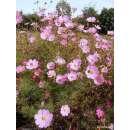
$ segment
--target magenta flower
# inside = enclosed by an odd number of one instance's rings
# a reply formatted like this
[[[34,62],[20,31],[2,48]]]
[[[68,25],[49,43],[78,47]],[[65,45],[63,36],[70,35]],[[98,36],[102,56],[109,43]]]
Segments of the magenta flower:
[[[16,72],[19,73],[26,71],[25,70],[25,66],[22,66],[20,65],[16,67]]]
[[[55,63],[59,65],[63,65],[67,63],[66,62],[65,59],[59,56],[57,56],[55,62]]]
[[[52,70],[55,68],[55,63],[54,62],[50,62],[48,63],[47,64],[47,69]]]
[[[60,112],[63,117],[65,117],[69,115],[70,111],[70,107],[67,105],[63,105],[61,108]]]
[[[37,64],[39,64],[37,60],[35,59],[29,59],[26,64],[26,69],[30,70],[38,68],[39,65]]]
[[[22,15],[20,11],[16,11],[16,24],[18,24],[22,22],[23,20],[23,19]]]
[[[96,114],[98,118],[99,119],[105,118],[104,117],[105,113],[104,112],[101,108],[97,108],[96,110]]]
[[[67,77],[70,82],[77,80],[78,76],[79,75],[75,72],[71,72],[67,74]]]
[[[90,65],[86,68],[85,72],[86,76],[91,79],[95,79],[99,74],[99,71],[97,67],[92,65]]]
[[[103,76],[102,75],[98,75],[94,80],[94,83],[98,86],[103,84],[104,82],[105,81]]]
[[[49,70],[47,73],[48,77],[51,78],[56,76],[56,74],[55,70]]]
[[[53,118],[53,114],[51,113],[46,109],[40,109],[37,114],[36,113],[34,117],[36,125],[40,128],[46,128],[50,126]]]

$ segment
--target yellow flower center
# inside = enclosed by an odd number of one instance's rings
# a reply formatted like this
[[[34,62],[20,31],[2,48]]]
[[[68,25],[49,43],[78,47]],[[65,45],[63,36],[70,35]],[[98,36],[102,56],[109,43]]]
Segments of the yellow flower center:
[[[95,72],[92,70],[88,70],[88,73],[93,74]]]
[[[42,116],[41,119],[43,121],[47,120],[46,119],[46,116]]]

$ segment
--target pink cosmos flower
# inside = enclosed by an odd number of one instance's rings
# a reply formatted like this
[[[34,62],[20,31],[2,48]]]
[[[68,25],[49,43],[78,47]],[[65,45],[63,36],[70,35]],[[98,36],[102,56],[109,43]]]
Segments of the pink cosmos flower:
[[[55,62],[55,63],[59,65],[63,65],[67,63],[66,62],[65,59],[59,56],[57,56]]]
[[[88,42],[89,44],[88,40],[84,39],[81,39],[80,42],[80,47],[88,46]]]
[[[79,25],[78,28],[79,31],[83,31],[84,29],[84,25]]]
[[[60,27],[62,23],[57,19],[54,21],[56,26],[59,27]]]
[[[20,11],[16,11],[16,24],[18,24],[22,22],[23,20],[23,19],[22,15]]]
[[[68,40],[64,39],[60,41],[60,44],[64,46],[65,48],[67,45],[67,41]]]
[[[78,71],[80,69],[82,61],[80,60],[82,59],[75,59],[67,65],[67,67],[69,70]]]
[[[62,27],[58,27],[58,29],[57,33],[60,34],[64,34],[66,30],[66,28]]]
[[[43,71],[39,68],[35,70],[34,73],[35,76],[40,76],[40,75],[42,72]]]
[[[70,111],[70,107],[67,105],[63,105],[61,108],[60,112],[63,117],[65,117],[69,115]]]
[[[95,23],[96,22],[96,18],[94,17],[88,17],[87,20],[88,22]]]
[[[26,71],[25,70],[25,66],[22,66],[20,65],[16,67],[16,72],[19,73]]]
[[[54,33],[53,35],[52,32],[52,26],[47,26],[43,29],[42,27],[41,31],[41,35],[40,33],[41,39],[50,41],[54,41],[55,37]]]
[[[51,78],[56,76],[56,74],[55,70],[49,70],[47,73],[48,77]]]
[[[73,25],[72,21],[67,22],[65,24],[66,28],[70,29],[74,28],[74,23]]]
[[[79,47],[82,49],[83,53],[87,54],[88,53],[90,52],[89,43],[88,45],[88,40],[84,39],[81,39],[80,42]]]
[[[66,74],[64,75],[58,74],[56,77],[56,83],[62,85],[66,82],[65,81],[69,80],[68,79]]]
[[[107,35],[113,36],[114,35],[114,31],[107,31]]]
[[[111,123],[108,128],[111,130],[114,130],[114,127],[113,123]]]
[[[96,114],[98,118],[98,119],[102,119],[103,118],[105,114],[103,110],[101,108],[97,108],[96,110]]]
[[[36,39],[35,36],[31,35],[30,35],[28,39],[30,43],[34,43]]]
[[[77,73],[72,71],[73,72],[68,73],[67,76],[68,80],[71,82],[77,80],[78,76],[78,74]]]
[[[101,27],[99,25],[95,25],[95,26],[97,30],[101,30]]]
[[[101,72],[107,74],[108,72],[108,68],[104,66],[101,70]]]
[[[50,62],[48,63],[47,64],[47,69],[52,70],[55,68],[55,63],[54,62]]]
[[[99,71],[97,67],[92,65],[88,65],[88,66],[85,71],[86,76],[91,79],[95,79],[99,74]]]
[[[54,41],[55,39],[55,35],[54,34],[50,34],[48,37],[48,41]]]
[[[99,75],[94,79],[94,83],[98,86],[102,85],[104,83],[104,79],[103,75]]]
[[[89,33],[95,34],[97,31],[98,30],[94,27],[90,27],[88,30]]]
[[[37,114],[36,113],[34,117],[36,125],[40,128],[46,128],[50,126],[53,118],[53,114],[51,113],[46,109],[40,109]]]
[[[43,88],[45,83],[44,81],[40,80],[40,83],[39,81],[38,86],[39,88]]]
[[[90,54],[87,58],[87,59],[90,65],[91,64],[92,65],[99,61],[100,57],[98,53],[97,52],[93,54]]]
[[[30,70],[38,68],[39,65],[37,64],[39,64],[37,60],[35,59],[29,59],[26,64],[26,69]]]

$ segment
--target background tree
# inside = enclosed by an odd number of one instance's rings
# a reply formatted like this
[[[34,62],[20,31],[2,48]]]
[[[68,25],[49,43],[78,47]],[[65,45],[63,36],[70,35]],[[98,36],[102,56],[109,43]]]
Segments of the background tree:
[[[99,16],[99,21],[101,28],[101,33],[107,33],[108,30],[114,30],[114,8],[109,8],[111,9],[104,8],[103,10],[102,8],[101,14]]]
[[[67,15],[71,16],[71,6],[68,4],[70,3],[68,3],[64,0],[60,0],[60,2],[58,4],[57,2],[56,9],[58,11],[58,15]]]
[[[97,17],[98,16],[97,11],[92,7],[88,7],[90,8],[86,7],[82,10],[83,14],[83,15],[85,18],[93,16]]]

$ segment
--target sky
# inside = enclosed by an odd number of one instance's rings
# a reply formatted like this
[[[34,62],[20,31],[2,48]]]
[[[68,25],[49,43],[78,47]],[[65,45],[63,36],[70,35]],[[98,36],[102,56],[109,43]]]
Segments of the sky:
[[[105,7],[108,8],[114,7],[114,0],[65,0],[72,6],[70,7],[77,8],[77,11],[75,12],[75,16],[80,15],[82,13],[82,9],[85,7],[94,7],[98,12],[102,11],[100,10]],[[21,11],[22,9],[23,13],[27,14],[32,13],[37,10],[37,5],[33,3],[37,2],[35,1],[37,0],[16,0],[16,9],[20,11]],[[50,4],[50,1],[52,0],[38,0],[40,1],[39,6],[41,7],[42,4],[43,6],[45,1],[46,2],[48,3],[46,7],[49,12],[51,12],[55,10],[56,5],[59,0],[53,0],[53,3]]]

